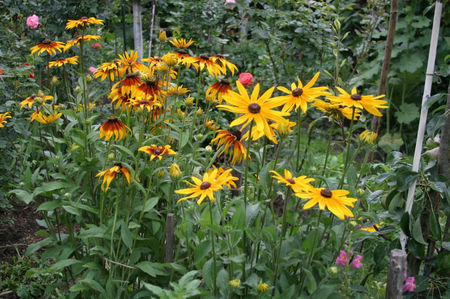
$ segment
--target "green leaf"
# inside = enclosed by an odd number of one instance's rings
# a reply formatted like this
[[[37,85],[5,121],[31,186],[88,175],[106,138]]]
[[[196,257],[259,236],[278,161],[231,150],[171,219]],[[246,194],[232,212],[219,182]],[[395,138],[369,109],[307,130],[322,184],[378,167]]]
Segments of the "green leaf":
[[[245,223],[245,219],[246,215],[245,214],[245,210],[243,202],[241,202],[237,204],[235,213],[234,214],[231,220],[231,225],[236,229],[244,229]]]
[[[10,194],[15,194],[18,198],[19,199],[23,201],[27,204],[29,204],[33,199],[33,194],[30,194],[28,191],[20,189],[15,189],[10,191]]]
[[[127,148],[121,145],[114,144],[113,147],[114,147],[118,149],[122,152],[127,154],[129,156],[134,157],[133,151],[132,153],[128,148]]]
[[[395,112],[395,116],[397,117],[397,121],[401,124],[409,124],[420,116],[420,112],[418,107],[414,104],[410,103],[403,103],[399,106],[399,110]]]
[[[313,275],[308,269],[303,269],[306,274],[306,286],[309,293],[312,294],[317,288],[317,284]]]
[[[89,289],[89,287],[81,283],[80,283],[73,285],[69,290],[72,292],[78,292],[85,291]]]
[[[80,283],[83,283],[90,287],[91,289],[95,290],[104,295],[106,295],[106,293],[102,286],[99,283],[92,279],[86,278],[82,280],[81,279]]]
[[[211,258],[203,265],[202,272],[203,279],[204,279],[207,285],[210,289],[213,289],[213,282],[212,273],[213,259]]]
[[[439,223],[433,210],[432,209],[430,215],[429,219],[430,223],[429,225],[431,229],[432,236],[438,240],[441,240],[441,228]]]
[[[200,263],[204,258],[208,256],[212,249],[210,240],[205,240],[207,241],[204,241],[197,246],[194,251],[194,264],[196,265]]]
[[[64,205],[62,206],[64,210],[73,215],[77,216],[81,216],[81,214],[79,210],[75,207],[67,205]]]
[[[136,265],[135,267],[141,270],[147,274],[153,277],[155,277],[159,275],[161,276],[165,276],[169,274],[167,272],[162,265],[156,263],[152,263],[147,261],[143,261]]]
[[[42,203],[37,209],[37,211],[52,211],[57,208],[62,206],[62,202],[59,200],[53,200],[55,201],[50,201]]]
[[[127,226],[126,223],[123,222],[121,225],[121,234],[122,240],[126,246],[130,249],[131,249],[133,241],[133,238],[131,232]]]
[[[57,271],[69,266],[73,265],[74,264],[78,264],[83,263],[79,260],[73,259],[66,259],[59,261],[58,261],[49,268],[55,271]]]
[[[402,72],[413,73],[420,69],[421,68],[423,64],[423,60],[419,53],[414,53],[411,55],[402,55],[398,64],[399,70]]]
[[[421,225],[421,217],[419,216],[415,222],[413,226],[412,237],[413,235],[414,240],[421,244],[426,245],[428,245],[427,244],[423,238],[422,230]]]
[[[182,133],[181,137],[180,148],[182,148],[188,143],[189,139],[189,132],[186,132]]]
[[[392,151],[398,151],[403,144],[403,141],[400,135],[400,133],[395,133],[393,134],[387,133],[381,137],[378,144],[386,153],[390,153]]]
[[[33,192],[33,196],[36,196],[41,194],[50,192],[61,189],[72,187],[72,185],[70,185],[64,182],[58,181],[53,181],[51,182],[45,183],[41,186],[36,188]]]

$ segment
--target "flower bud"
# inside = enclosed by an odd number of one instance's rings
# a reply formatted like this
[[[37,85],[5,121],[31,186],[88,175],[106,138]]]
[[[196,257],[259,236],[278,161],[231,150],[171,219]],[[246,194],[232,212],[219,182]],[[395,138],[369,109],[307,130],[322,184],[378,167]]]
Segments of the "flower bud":
[[[239,288],[241,283],[240,279],[235,279],[230,281],[229,280],[229,285],[233,288]]]
[[[110,153],[108,156],[109,157],[107,158],[111,160],[115,158],[115,154],[114,153]]]
[[[86,75],[86,82],[89,83],[92,81],[92,77],[90,75]]]
[[[354,228],[355,227],[359,224],[355,221],[353,220],[349,222],[349,225]]]
[[[81,88],[78,84],[78,86],[76,86],[74,90],[76,94],[77,93],[80,93],[81,92]]]
[[[162,169],[158,171],[157,174],[158,178],[163,178],[165,175],[165,171]]]
[[[51,81],[53,85],[54,83],[56,85],[59,81],[58,77],[57,76],[53,76]]]
[[[167,40],[167,36],[166,31],[162,30],[161,30],[159,34],[159,41],[161,42],[165,42]]]
[[[336,266],[333,266],[329,268],[328,271],[329,273],[334,275],[337,274],[339,270],[338,269]]]
[[[199,116],[203,114],[203,109],[202,108],[198,108],[198,110],[196,112],[197,115]]]
[[[182,173],[177,163],[174,162],[169,168],[169,175],[170,175],[172,179],[176,179],[180,177]]]
[[[194,99],[195,100],[193,97],[189,96],[185,99],[185,105],[188,107],[192,107],[194,103]]]
[[[257,286],[257,288],[258,292],[263,293],[267,292],[269,289],[269,285],[260,281]]]
[[[205,151],[209,153],[211,153],[213,150],[213,148],[209,145],[205,147]]]
[[[169,66],[173,66],[178,64],[178,57],[174,54],[170,53],[163,55],[162,60]]]

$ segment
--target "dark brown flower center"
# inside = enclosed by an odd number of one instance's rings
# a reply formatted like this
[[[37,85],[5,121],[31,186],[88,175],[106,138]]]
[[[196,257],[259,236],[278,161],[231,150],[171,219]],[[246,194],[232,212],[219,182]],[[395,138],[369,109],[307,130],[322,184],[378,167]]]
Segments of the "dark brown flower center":
[[[203,54],[199,56],[201,57],[200,58],[205,60],[209,60],[209,56],[207,54]]]
[[[154,151],[155,154],[157,155],[161,155],[163,153],[163,149],[159,148],[156,148]]]
[[[158,81],[157,83],[157,81],[152,81],[148,80],[150,81],[145,81],[145,83],[147,86],[152,87],[157,86]]]
[[[84,16],[80,18],[82,19],[80,20],[85,20],[89,18],[85,16]]]
[[[138,102],[143,105],[150,104],[150,102],[146,100],[142,100]]]
[[[352,100],[356,101],[360,101],[361,99],[361,95],[359,94],[352,94],[351,97]]]
[[[114,116],[110,116],[108,119],[108,122],[113,123],[118,122],[118,118]]]
[[[180,54],[187,54],[187,51],[186,50],[181,48],[180,50],[179,48],[177,52]]]
[[[248,108],[249,112],[253,114],[256,114],[260,112],[261,111],[261,107],[257,103],[253,103],[248,106]]]
[[[204,182],[202,182],[200,186],[201,191],[202,190],[205,190],[209,188],[211,185],[212,184],[206,181]]]
[[[122,168],[122,164],[119,162],[115,163],[114,162],[114,166],[118,166],[118,167]]]
[[[296,97],[298,97],[302,95],[303,91],[301,88],[296,88],[296,89],[292,91],[292,94]]]
[[[224,59],[223,58],[225,57],[223,55],[219,54],[217,54],[216,57]]]
[[[237,140],[240,140],[242,136],[242,135],[240,131],[236,129],[232,129],[234,130],[230,130],[230,133],[235,136]]]
[[[295,183],[294,179],[290,178],[286,180],[291,184],[295,184]]]
[[[325,197],[330,198],[332,197],[332,193],[329,189],[325,188],[326,189],[321,190],[320,194]]]
[[[220,84],[226,85],[230,85],[230,83],[228,79],[225,78],[220,81],[222,83]]]
[[[50,40],[46,38],[47,39],[45,39],[40,43],[45,44],[50,44],[51,42],[51,40]]]

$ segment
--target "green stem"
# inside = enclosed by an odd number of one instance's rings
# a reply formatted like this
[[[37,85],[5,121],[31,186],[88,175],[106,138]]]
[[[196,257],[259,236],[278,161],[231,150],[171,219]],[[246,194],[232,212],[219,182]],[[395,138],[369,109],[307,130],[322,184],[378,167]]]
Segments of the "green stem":
[[[194,113],[193,118],[192,125],[190,130],[189,139],[191,139],[193,134],[193,132],[196,122],[197,115],[198,105],[200,99],[200,95],[202,78],[202,73],[199,69],[198,77],[198,81],[197,92],[195,103],[195,108],[193,112]]]
[[[329,130],[329,133],[327,147],[325,159],[323,167],[321,176],[324,176],[326,169],[327,164],[329,156],[331,142],[332,138],[332,134],[334,127],[334,121],[332,121],[332,125]]]
[[[214,233],[212,228],[213,224],[213,218],[212,213],[213,213],[212,209],[212,205],[210,200],[208,200],[210,217],[210,225],[211,223],[210,232],[210,236],[212,244],[213,260],[213,269],[212,273],[213,277],[214,293],[215,296],[217,292],[216,278],[217,276],[216,269],[216,259],[215,244]]]
[[[348,138],[347,137],[346,151],[344,164],[344,168],[341,179],[338,186],[338,189],[342,188],[346,174],[347,173],[350,154],[350,149],[351,141],[353,130],[354,119],[355,111],[355,107],[352,107],[352,116],[350,124]]]
[[[298,126],[297,133],[296,148],[297,152],[295,168],[296,172],[297,171],[299,170],[300,154],[300,141],[301,137],[300,133],[301,129],[301,114],[302,112],[300,108],[298,111],[298,117],[297,128]]]
[[[278,273],[280,261],[281,250],[282,248],[282,244],[284,240],[287,228],[287,223],[288,205],[289,199],[290,187],[287,187],[286,190],[284,202],[283,214],[282,225],[281,236],[275,262],[276,262],[275,267],[273,284],[274,288],[274,293],[276,289],[276,285],[278,278]]]

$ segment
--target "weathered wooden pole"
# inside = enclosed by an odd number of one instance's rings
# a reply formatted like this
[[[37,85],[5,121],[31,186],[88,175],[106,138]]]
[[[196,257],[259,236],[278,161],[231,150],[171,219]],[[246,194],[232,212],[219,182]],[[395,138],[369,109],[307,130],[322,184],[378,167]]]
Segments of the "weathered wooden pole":
[[[135,0],[132,2],[133,14],[133,23],[134,45],[134,50],[138,52],[138,59],[141,60],[143,56],[143,47],[142,26],[142,15],[141,11],[142,11],[141,1],[139,0]]]
[[[387,81],[389,70],[394,39],[397,19],[398,13],[398,0],[392,0],[391,4],[388,34],[385,47],[385,52],[384,57],[380,79],[378,90],[378,95],[385,94]],[[377,133],[379,132],[380,122],[380,117],[374,116],[371,126],[373,131]]]
[[[402,299],[402,290],[405,278],[406,265],[407,255],[405,251],[397,249],[391,251],[390,257],[388,263],[388,272],[387,279],[386,292],[385,299]]]

